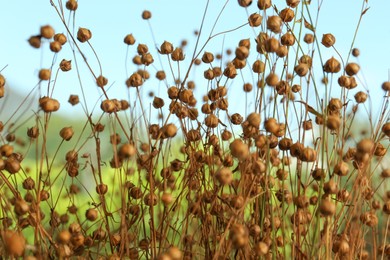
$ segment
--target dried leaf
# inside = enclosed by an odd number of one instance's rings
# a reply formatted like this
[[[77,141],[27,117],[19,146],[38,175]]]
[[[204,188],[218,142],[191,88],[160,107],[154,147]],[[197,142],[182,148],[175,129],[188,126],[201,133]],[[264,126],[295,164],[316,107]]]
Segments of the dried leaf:
[[[323,118],[323,115],[317,111],[312,107],[305,102],[303,101],[297,100],[299,101],[295,101],[301,103],[305,105],[307,111],[312,114],[318,117]]]
[[[367,8],[363,11],[361,15],[363,16],[370,8],[369,6],[368,8]]]
[[[314,26],[312,25],[308,22],[306,21],[308,20],[304,19],[304,24],[306,28],[314,32],[315,30]]]

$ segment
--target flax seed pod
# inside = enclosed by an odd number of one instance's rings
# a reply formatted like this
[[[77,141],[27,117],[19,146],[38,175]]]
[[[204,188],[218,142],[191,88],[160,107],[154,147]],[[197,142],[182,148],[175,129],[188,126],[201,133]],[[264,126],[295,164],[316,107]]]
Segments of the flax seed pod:
[[[356,102],[359,103],[363,103],[367,100],[368,96],[365,92],[361,91],[357,92],[354,96]]]
[[[292,8],[295,8],[299,5],[300,1],[301,0],[286,0],[287,5]]]
[[[247,47],[243,46],[238,46],[240,47],[236,48],[235,53],[237,59],[241,60],[245,60],[249,55],[249,49]]]
[[[256,60],[253,64],[252,66],[252,70],[254,73],[258,73],[259,74],[264,72],[265,70],[265,63],[260,60]]]
[[[281,32],[282,23],[282,19],[277,15],[273,15],[275,16],[268,16],[267,23],[267,29],[268,29],[274,33],[278,34],[279,33]]]
[[[88,209],[87,208],[85,215],[86,219],[92,222],[97,220],[98,218],[98,211],[96,209],[92,208]]]
[[[328,48],[331,47],[335,44],[336,40],[334,36],[332,34],[328,33],[327,34],[323,34],[321,43],[326,47]]]
[[[235,69],[243,69],[246,65],[246,60],[241,60],[236,57],[235,57],[232,62],[233,66],[234,64]]]
[[[390,137],[390,122],[386,122],[385,125],[384,123],[381,129],[383,133],[384,134],[388,137]]]
[[[328,128],[329,129],[333,131],[337,131],[340,127],[341,125],[341,121],[339,116],[337,115],[329,115],[326,121],[326,125]]]
[[[247,118],[247,120],[249,124],[250,125],[256,128],[259,128],[260,124],[261,118],[259,113],[254,112],[250,114],[249,114]]]
[[[383,82],[381,86],[382,90],[387,91],[387,92],[390,91],[390,81],[385,81],[387,82]]]
[[[71,60],[67,60],[63,59],[60,63],[59,68],[60,66],[61,71],[65,72],[70,71],[72,67],[71,66]]]
[[[13,259],[16,258],[23,257],[25,251],[26,245],[26,241],[22,233],[10,230],[5,230],[1,231],[1,236],[3,244],[6,254],[7,255]]]
[[[238,160],[242,160],[246,159],[249,155],[249,148],[247,144],[243,143],[244,142],[240,139],[235,139],[229,146],[232,156],[238,159]]]
[[[76,11],[78,7],[78,2],[75,0],[69,0],[65,3],[67,4],[65,5],[68,10],[72,11]]]
[[[272,87],[275,87],[279,81],[279,79],[278,75],[272,72],[270,72],[266,78],[265,81],[267,84],[268,85]]]
[[[164,54],[167,55],[172,53],[173,51],[173,46],[170,42],[164,41],[161,45],[159,50],[160,54]]]
[[[55,41],[61,44],[62,45],[64,45],[67,41],[67,36],[66,38],[65,34],[61,33],[58,33],[54,35],[54,41]]]
[[[229,63],[226,67],[223,73],[225,77],[232,79],[236,77],[237,73],[235,66],[234,67],[233,63]]]
[[[336,212],[336,205],[328,198],[323,198],[321,201],[319,209],[321,214],[327,217],[330,216],[334,215]]]
[[[251,5],[252,4],[252,0],[238,0],[238,4],[242,7],[247,7]]]
[[[204,71],[204,78],[208,80],[213,80],[214,78],[214,71],[211,69],[206,69],[208,70]]]
[[[270,38],[265,41],[265,45],[264,46],[266,51],[270,53],[273,53],[277,51],[280,45],[279,41],[276,38],[272,37]]]
[[[175,48],[175,50],[171,53],[171,57],[173,61],[183,61],[185,58],[183,51],[181,48]]]
[[[246,47],[249,51],[250,47],[250,40],[249,38],[247,39],[241,39],[239,42],[238,46],[241,47]]]
[[[279,14],[279,15],[282,20],[282,21],[287,23],[292,21],[294,19],[295,15],[295,14],[293,10],[289,8],[286,8],[282,10]]]
[[[341,161],[337,163],[334,167],[333,173],[338,175],[340,176],[344,176],[348,175],[349,171],[349,167],[347,163],[343,161]]]
[[[314,41],[314,35],[312,34],[305,34],[304,38],[304,42],[308,44],[312,44]]]
[[[53,28],[49,25],[45,25],[40,28],[40,34],[43,38],[50,39],[54,36],[55,32]]]
[[[134,45],[136,41],[133,35],[131,34],[129,34],[125,36],[123,41],[124,41],[125,44],[130,45]]]
[[[217,117],[213,114],[208,115],[205,119],[205,125],[208,127],[213,128],[217,127],[219,122],[218,117]]]
[[[240,125],[243,121],[243,117],[240,114],[236,113],[231,116],[231,120],[232,124],[236,125]],[[390,122],[389,124],[389,136],[390,134]]]
[[[57,41],[52,41],[54,42],[50,42],[50,50],[55,53],[57,53],[62,49],[62,45]]]
[[[308,65],[304,63],[301,63],[299,64],[294,67],[294,71],[298,76],[302,77],[306,76],[309,71],[309,67]]]
[[[271,7],[272,3],[272,1],[270,0],[258,0],[257,5],[260,10],[265,10]]]
[[[339,61],[333,57],[326,61],[323,68],[325,72],[330,73],[338,73],[341,69],[341,65]]]
[[[345,68],[345,71],[348,76],[352,76],[356,75],[359,71],[360,70],[360,66],[358,64],[354,63],[348,63]]]
[[[295,44],[295,38],[293,34],[289,32],[285,34],[281,37],[281,44],[287,46],[291,46]]]
[[[262,21],[262,17],[261,15],[257,13],[255,13],[251,14],[248,18],[248,22],[251,27],[257,27],[261,25]]]
[[[204,52],[203,56],[202,57],[202,61],[207,64],[210,63],[212,63],[214,60],[214,55],[212,53],[208,52]]]
[[[91,39],[92,35],[92,33],[89,29],[85,28],[81,28],[81,26],[78,30],[77,35],[77,39],[82,43],[83,43]]]
[[[303,149],[301,154],[299,159],[305,162],[315,162],[317,157],[317,153],[314,149],[307,147]]]
[[[151,12],[147,10],[144,10],[142,13],[142,19],[147,20],[149,20],[152,16]]]
[[[71,127],[66,127],[62,128],[59,134],[60,134],[61,138],[62,138],[66,141],[68,141],[73,137],[74,133],[73,128]]]
[[[225,185],[229,185],[232,183],[233,179],[233,175],[232,171],[228,168],[226,167],[222,167],[216,172],[215,177],[219,183],[223,186]]]
[[[138,73],[136,72],[132,74],[126,82],[127,87],[138,87],[142,85],[143,84],[143,80],[141,75]]]
[[[51,70],[49,69],[42,69],[39,71],[39,75],[38,75],[40,80],[49,80],[51,76]]]
[[[36,36],[31,36],[28,40],[29,43],[31,47],[36,48],[36,49],[40,48],[41,44],[41,40],[42,36],[40,35],[34,35]]]
[[[39,99],[39,104],[43,111],[47,113],[54,112],[60,109],[60,104],[58,100],[51,98],[47,97],[43,97]]]

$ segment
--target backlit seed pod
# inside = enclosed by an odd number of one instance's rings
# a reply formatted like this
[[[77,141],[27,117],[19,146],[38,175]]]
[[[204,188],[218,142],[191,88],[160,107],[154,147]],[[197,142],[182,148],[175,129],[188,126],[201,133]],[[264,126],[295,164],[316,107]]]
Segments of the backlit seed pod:
[[[214,71],[211,69],[206,69],[208,70],[204,71],[204,78],[208,80],[210,80],[214,79]]]
[[[346,176],[349,172],[349,167],[347,163],[343,161],[341,161],[337,163],[334,167],[333,173],[340,176]]]
[[[13,146],[12,146],[8,144],[5,144],[0,146],[0,155],[6,157],[10,157],[13,152]]]
[[[264,127],[266,131],[271,133],[275,133],[279,130],[279,126],[275,118],[268,118],[264,123]]]
[[[267,243],[260,241],[261,242],[257,242],[254,246],[253,249],[254,253],[258,256],[266,256],[269,252],[269,245]]]
[[[357,48],[353,48],[352,50],[352,54],[354,57],[358,57],[360,54],[360,50]]]
[[[292,144],[293,144],[291,139],[286,137],[284,138],[282,138],[279,142],[278,146],[280,150],[285,151],[289,150]]]
[[[55,53],[57,53],[62,49],[62,45],[57,41],[52,41],[54,42],[50,42],[50,50]]]
[[[39,75],[38,76],[40,80],[49,80],[51,76],[51,70],[49,69],[42,69],[39,71]]]
[[[386,122],[382,127],[382,132],[388,137],[390,137],[390,122]]]
[[[128,45],[134,45],[136,41],[133,35],[131,34],[129,34],[125,36],[124,39],[124,43]]]
[[[303,161],[306,162],[312,162],[316,161],[317,157],[317,153],[314,149],[307,147],[303,149],[301,154],[299,158]]]
[[[358,64],[354,63],[348,63],[345,68],[345,71],[347,75],[351,76],[355,75],[359,72],[360,68],[360,66]]]
[[[68,0],[66,3],[66,8],[71,11],[73,11],[77,10],[78,6],[78,4],[76,0]]]
[[[144,10],[142,13],[142,19],[147,20],[151,18],[152,16],[151,12],[147,10]]]
[[[171,57],[173,61],[183,61],[185,58],[185,56],[182,49],[178,47],[177,48],[176,47],[172,53],[171,52]]]
[[[31,36],[28,40],[29,43],[31,47],[39,49],[37,48],[40,48],[41,44],[41,37],[43,36],[37,35],[35,36]]]
[[[289,8],[286,8],[282,10],[279,14],[279,15],[283,22],[291,22],[294,18],[295,14],[293,10]]]
[[[326,61],[323,68],[325,72],[330,73],[338,73],[341,69],[341,65],[339,61],[333,57]]]
[[[268,39],[265,42],[264,46],[266,51],[270,53],[273,53],[277,51],[280,45],[279,41],[276,38],[272,37]]]
[[[256,60],[253,64],[252,67],[252,71],[255,73],[263,73],[265,70],[265,63],[260,60]]]
[[[238,46],[240,47],[236,48],[235,53],[237,59],[241,60],[245,60],[249,55],[249,49],[247,47],[243,46]]]
[[[59,68],[60,66],[61,71],[65,72],[70,71],[72,67],[71,66],[71,60],[67,60],[63,59],[60,63]]]
[[[338,83],[341,87],[345,87],[349,85],[350,85],[350,77],[343,75],[338,78]]]
[[[164,71],[157,71],[156,74],[156,78],[161,81],[166,79],[166,75]]]
[[[176,136],[178,128],[177,130],[177,128],[175,124],[171,123],[169,124],[168,124],[162,127],[162,130],[161,128],[163,138],[171,138],[175,136]]]
[[[349,79],[351,80],[347,81],[348,85],[344,86],[348,89],[355,89],[353,88],[357,87],[357,83],[355,77],[350,77]]]
[[[79,99],[78,95],[70,95],[68,101],[72,106],[77,105],[79,103]]]
[[[108,186],[105,184],[99,184],[96,186],[96,190],[97,194],[102,195],[106,194],[108,190]]]
[[[300,157],[304,148],[304,145],[301,143],[297,142],[293,144],[290,147],[290,152],[291,156],[296,157]]]
[[[236,58],[233,59],[232,63],[236,69],[243,69],[246,65],[246,60],[241,60],[236,57]]]
[[[60,109],[60,104],[58,100],[51,98],[47,97],[43,97],[39,99],[39,104],[43,111],[47,113],[54,112]]]
[[[360,215],[360,221],[364,224],[370,227],[373,227],[377,225],[378,223],[378,218],[375,213],[376,212],[365,212]]]
[[[92,33],[89,29],[80,27],[78,30],[77,35],[77,39],[82,43],[83,43],[91,39],[92,35]]]
[[[18,172],[21,168],[20,162],[16,159],[14,157],[10,157],[5,160],[5,170],[7,170],[10,174],[14,174]]]
[[[20,258],[18,257],[23,257],[25,250],[26,246],[26,242],[25,238],[21,232],[9,230],[4,230],[2,231],[1,232],[1,236],[3,244],[3,247],[7,256],[12,258],[13,259]]]
[[[307,64],[301,63],[297,65],[294,68],[295,73],[299,76],[302,77],[306,76],[309,71],[309,66]]]
[[[86,219],[92,222],[98,219],[98,211],[96,209],[92,208],[88,209],[87,208],[85,215]]]
[[[324,170],[320,168],[318,168],[314,169],[311,173],[311,177],[312,176],[314,180],[319,181],[323,179],[324,177],[325,179],[325,172]]]
[[[301,86],[296,84],[292,86],[292,91],[293,93],[297,93],[301,90]]]
[[[230,168],[224,167],[222,167],[215,173],[215,177],[220,184],[223,185],[229,185],[232,183],[233,179],[233,174]]]
[[[252,0],[238,0],[238,4],[242,7],[247,7],[251,5],[252,4]]]
[[[60,133],[59,133],[62,138],[66,141],[68,141],[73,137],[74,133],[74,131],[72,127],[65,127],[61,129]]]
[[[282,19],[279,16],[275,15],[273,16],[268,16],[267,21],[267,29],[268,29],[274,33],[278,34],[279,33],[281,32],[282,23]]]
[[[249,148],[247,144],[243,143],[244,142],[240,139],[235,139],[230,145],[229,147],[231,152],[231,155],[239,160],[243,160],[247,158],[249,155]]]
[[[270,86],[275,87],[279,81],[279,76],[272,72],[266,77],[265,82]]]
[[[59,232],[57,236],[57,242],[59,242],[61,244],[68,244],[70,241],[72,236],[70,232],[67,230],[63,230]]]
[[[161,44],[159,52],[161,54],[165,54],[167,55],[172,53],[173,51],[173,45],[169,42],[165,41]]]
[[[302,128],[306,131],[311,130],[312,128],[312,122],[311,120],[307,120],[302,123]]]
[[[138,87],[142,85],[143,84],[143,80],[141,75],[138,73],[136,72],[132,74],[126,82],[127,87]]]
[[[377,144],[375,148],[374,155],[377,156],[381,157],[385,155],[386,155],[387,151],[387,149],[382,145],[384,144],[378,143]]]
[[[45,25],[40,28],[40,34],[43,38],[50,39],[54,36],[55,32],[53,28],[49,25]]]
[[[367,99],[368,97],[366,93],[362,91],[358,91],[360,92],[357,92],[354,96],[356,102],[359,103],[364,103]]]
[[[248,22],[251,27],[257,27],[261,25],[262,21],[262,17],[261,15],[257,13],[255,13],[251,14],[248,18]]]
[[[383,82],[381,86],[382,90],[386,91],[390,91],[390,81],[385,81],[387,82]]]
[[[54,35],[54,41],[56,41],[62,45],[64,45],[67,41],[67,36],[66,38],[65,34],[61,33],[58,33]]]
[[[375,143],[370,139],[366,138],[361,140],[360,140],[357,145],[357,151],[363,153],[372,153],[375,147]]]
[[[214,128],[218,126],[219,121],[218,117],[217,117],[213,114],[208,115],[205,119],[205,124],[207,127]]]
[[[212,53],[208,52],[204,52],[203,56],[202,57],[202,61],[207,64],[213,62],[214,60],[214,55]]]
[[[258,0],[257,5],[260,10],[265,10],[271,7],[272,3],[272,1],[270,0]]]
[[[382,209],[385,214],[390,215],[390,200],[389,200],[385,202]]]
[[[153,102],[152,104],[154,108],[158,109],[163,107],[164,105],[164,101],[163,99],[158,97],[154,97]]]
[[[248,83],[245,83],[243,87],[244,92],[251,92],[253,88],[252,84]]]
[[[213,67],[212,69],[214,73],[214,77],[220,77],[222,75],[222,71],[220,67]]]
[[[291,33],[287,32],[289,33],[284,34],[281,38],[281,44],[285,45],[286,46],[290,46],[294,45],[295,41],[295,36]]]
[[[96,82],[97,86],[101,87],[102,88],[106,85],[108,84],[108,79],[101,75],[96,78]]]
[[[246,47],[249,51],[250,47],[250,39],[248,38],[246,39],[241,39],[239,42],[238,46],[241,47]]]
[[[229,63],[226,67],[223,73],[225,77],[232,79],[236,77],[237,73],[236,69],[233,63]]]
[[[154,62],[153,56],[149,53],[144,53],[146,54],[141,55],[141,60],[142,64],[146,65],[147,66],[148,66]]]
[[[335,44],[336,40],[334,36],[332,34],[328,33],[327,34],[323,34],[321,43],[326,47],[328,48],[331,47]]]
[[[326,125],[328,128],[329,129],[333,131],[337,131],[340,127],[341,125],[341,121],[339,116],[337,115],[329,115],[326,121]]]
[[[329,181],[324,183],[323,190],[326,194],[337,194],[338,190],[338,186],[336,182],[334,182],[331,178]]]
[[[31,127],[33,128],[29,128],[27,131],[27,136],[31,138],[37,138],[39,135],[39,128],[35,127]]]
[[[321,201],[319,209],[321,214],[327,217],[330,216],[334,215],[336,212],[336,205],[328,198],[323,198]]]
[[[310,44],[314,42],[314,35],[312,34],[305,34],[304,38],[304,42],[308,44]]]
[[[260,124],[261,118],[259,113],[253,112],[248,115],[247,120],[249,124],[250,125],[256,128],[259,128]]]
[[[299,5],[300,1],[301,0],[286,0],[287,5],[292,8],[295,8]]]
[[[117,108],[114,101],[113,100],[105,99],[107,100],[103,100],[100,107],[101,107],[102,111],[106,112],[107,113],[112,113],[117,111]]]
[[[243,117],[240,114],[236,113],[231,116],[231,120],[232,124],[236,125],[240,125],[243,121]],[[390,134],[390,122],[389,124],[389,136]]]

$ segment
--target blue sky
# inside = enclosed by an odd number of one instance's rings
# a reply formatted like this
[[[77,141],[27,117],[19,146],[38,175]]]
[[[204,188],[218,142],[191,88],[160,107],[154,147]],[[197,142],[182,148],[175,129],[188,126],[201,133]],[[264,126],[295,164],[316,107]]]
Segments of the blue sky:
[[[185,53],[190,57],[195,39],[193,32],[199,27],[206,1],[202,0],[182,0],[132,1],[128,0],[104,1],[79,0],[79,8],[77,12],[75,28],[82,27],[89,28],[93,34],[91,42],[98,55],[103,67],[103,73],[112,85],[109,91],[111,97],[121,98],[128,93],[124,84],[126,78],[125,59],[127,48],[123,43],[124,36],[129,33],[133,33],[139,43],[147,43],[150,49],[154,46],[148,23],[140,18],[142,10],[150,10],[152,14],[151,24],[158,45],[167,40],[178,46],[182,39],[188,39],[190,43]],[[37,76],[39,68],[50,66],[53,56],[46,43],[44,51],[31,48],[26,41],[31,35],[38,34],[41,25],[51,24],[57,32],[66,32],[49,0],[45,1],[2,1],[0,3],[0,29],[2,36],[0,42],[0,69],[8,65],[2,73],[7,79],[9,86],[27,94],[38,82]],[[390,28],[387,23],[390,7],[390,1],[385,0],[367,1],[370,8],[363,18],[356,40],[355,46],[362,50],[358,61],[361,65],[362,71],[360,78],[365,78],[372,95],[379,97],[384,94],[379,91],[381,83],[388,79],[390,64]],[[318,35],[330,32],[336,36],[336,48],[344,57],[349,49],[356,25],[358,21],[362,4],[362,0],[332,0],[316,1],[312,0],[312,9],[322,3],[317,30]],[[236,1],[231,0],[227,5],[214,32],[218,32],[236,27],[244,23],[247,17],[245,9],[239,7]],[[66,102],[69,94],[81,94],[74,70],[65,75],[60,75],[54,94],[62,103],[62,113],[71,108]],[[223,46],[234,48],[241,38],[254,38],[254,32],[247,29],[241,29],[222,37],[215,38],[205,50],[220,50]],[[84,87],[92,106],[96,101],[101,93],[94,84],[92,78],[79,58]],[[209,33],[214,22],[225,1],[219,0],[211,0],[205,23],[205,34]],[[58,63],[62,58],[74,60],[69,47],[65,46],[56,59]],[[98,72],[98,67],[90,49],[85,45],[81,45],[94,69]],[[160,69],[157,57],[155,56],[155,69],[150,69],[150,74],[154,77],[155,70]],[[252,13],[258,11],[255,1],[247,12]],[[324,50],[323,55],[328,58],[335,54],[330,50]],[[284,1],[273,1],[281,9],[286,6]],[[128,61],[128,74],[137,69]],[[129,51],[129,60],[135,53],[134,45]],[[203,71],[207,67],[202,67],[198,70]]]

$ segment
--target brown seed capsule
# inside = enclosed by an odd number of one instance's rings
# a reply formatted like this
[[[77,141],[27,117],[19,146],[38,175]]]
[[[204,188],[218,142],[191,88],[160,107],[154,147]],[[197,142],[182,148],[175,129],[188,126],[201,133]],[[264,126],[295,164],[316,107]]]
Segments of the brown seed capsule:
[[[96,190],[97,194],[102,195],[106,194],[108,190],[108,186],[105,184],[99,184],[96,186]]]
[[[349,172],[349,167],[347,163],[343,161],[341,161],[337,163],[334,167],[333,173],[340,176],[346,176]]]
[[[65,127],[61,129],[60,133],[59,133],[62,138],[66,141],[69,141],[73,136],[74,132],[72,127]]]
[[[333,57],[326,61],[323,68],[325,72],[330,73],[338,73],[341,69],[341,65],[339,61]]]
[[[68,0],[66,3],[66,8],[71,11],[73,11],[77,10],[78,6],[78,2],[75,0]]]
[[[50,69],[42,69],[39,71],[39,75],[38,75],[40,80],[49,80],[51,76],[51,72]]]
[[[301,154],[299,158],[304,162],[315,162],[317,158],[317,153],[314,149],[307,147],[303,149]]]
[[[58,100],[51,98],[47,97],[43,97],[39,99],[39,104],[43,111],[47,113],[54,112],[60,109],[60,104]]]
[[[20,232],[13,231],[9,230],[5,230],[1,232],[2,242],[3,242],[3,246],[6,252],[6,254],[12,258],[16,258],[23,257],[25,250],[26,245],[26,241],[22,233]]]
[[[101,75],[96,78],[96,82],[97,86],[101,87],[102,88],[106,85],[108,84],[108,79]]]
[[[61,71],[66,72],[71,70],[71,60],[67,60],[63,59],[60,63],[60,67]]]
[[[207,64],[213,62],[214,60],[214,55],[212,53],[208,52],[204,52],[203,56],[202,57],[202,61]]]
[[[215,177],[221,185],[229,185],[232,183],[233,179],[233,175],[232,171],[228,168],[226,167],[222,167],[216,172]]]
[[[280,46],[280,44],[278,40],[276,38],[272,37],[265,40],[265,44],[264,46],[266,51],[270,53],[273,53],[277,51]]]
[[[252,0],[238,0],[238,4],[242,7],[247,7],[251,5],[252,4]]]
[[[248,92],[247,93],[252,91],[253,89],[253,88],[252,84],[248,83],[245,83],[243,87],[244,92]]]
[[[235,139],[230,145],[229,147],[231,152],[231,155],[239,160],[243,160],[247,158],[249,154],[249,149],[248,145],[244,143],[241,139]]]
[[[301,64],[296,65],[294,68],[295,73],[299,76],[302,77],[306,76],[309,71],[309,67],[308,65],[304,63],[299,63]]]
[[[152,16],[151,12],[147,10],[144,10],[142,13],[142,19],[147,20],[151,18]]]
[[[50,50],[55,53],[57,53],[62,49],[62,45],[57,41],[52,41],[54,42],[50,42]]]
[[[360,68],[360,66],[358,64],[354,63],[348,63],[345,68],[345,71],[348,76],[352,76],[357,74],[359,72]]]
[[[229,63],[226,67],[223,73],[225,77],[232,79],[236,77],[237,73],[236,69],[233,63]]]
[[[205,119],[205,125],[208,127],[213,128],[217,127],[219,122],[218,117],[217,117],[213,114],[208,115]]]
[[[385,214],[390,215],[390,200],[386,201],[383,205],[383,208],[382,209]]]
[[[167,55],[172,53],[173,51],[173,45],[169,42],[165,41],[161,44],[159,52],[161,54],[165,54]]]
[[[323,34],[322,40],[321,42],[324,46],[328,48],[333,46],[335,44],[336,40],[334,36],[332,34],[328,33],[327,34]]]
[[[252,71],[255,73],[263,73],[265,70],[265,63],[260,60],[256,60],[253,64],[252,67]]]
[[[339,116],[337,115],[330,115],[332,116],[328,116],[326,123],[327,127],[331,130],[333,131],[337,131],[340,127],[341,125],[341,121]]]
[[[293,144],[292,144],[290,148],[290,152],[291,156],[296,157],[300,157],[304,148],[304,145],[298,142],[297,142]]]
[[[98,211],[96,209],[92,208],[89,209],[88,208],[85,214],[86,219],[92,222],[98,219]]]
[[[286,8],[282,10],[279,14],[279,15],[283,22],[291,22],[294,18],[295,14],[293,10],[289,8]]]
[[[134,45],[136,41],[133,35],[131,34],[129,34],[125,36],[124,39],[124,43],[128,45]]]
[[[268,75],[265,80],[267,84],[268,85],[272,87],[275,87],[279,81],[279,79],[278,75],[272,72],[269,74]]]
[[[54,41],[55,41],[61,44],[62,45],[64,45],[67,41],[67,36],[66,38],[65,34],[61,33],[58,33],[54,35]]]
[[[292,8],[295,8],[299,5],[300,1],[301,0],[286,0],[287,5]]]
[[[79,103],[79,99],[78,95],[70,95],[68,101],[72,106],[77,105]]]
[[[175,50],[171,53],[171,57],[173,61],[183,61],[185,58],[185,56],[182,49],[180,48],[175,48]]]
[[[310,44],[314,42],[314,35],[312,34],[305,34],[304,38],[304,42],[308,44]]]
[[[78,30],[77,35],[77,39],[82,43],[83,43],[91,39],[92,35],[92,33],[89,29],[80,27]]]
[[[54,36],[55,32],[53,28],[49,25],[45,25],[40,28],[40,34],[43,38],[50,39]]]
[[[175,124],[171,123],[168,124],[163,127],[162,126],[162,131],[163,135],[162,133],[163,138],[171,138],[175,136],[176,136],[178,128],[177,130],[177,128]]]
[[[28,41],[31,47],[32,46],[34,48],[40,48],[41,44],[41,37],[43,36],[39,35],[35,35],[37,36],[31,36],[28,40]]]
[[[331,216],[335,214],[336,212],[336,205],[332,202],[331,202],[329,198],[326,198],[322,199],[320,204],[320,208],[319,208],[322,215],[327,216]]]
[[[126,82],[127,87],[138,87],[142,85],[143,84],[143,80],[141,75],[138,73],[136,72],[132,74]]]
[[[273,16],[268,16],[267,21],[267,29],[268,29],[274,33],[278,34],[279,33],[281,32],[282,23],[282,19],[279,16],[275,15]]]
[[[208,70],[204,71],[204,78],[208,80],[210,80],[214,79],[214,71],[211,69],[206,69]]]
[[[249,114],[247,118],[247,120],[249,124],[250,125],[256,128],[259,128],[260,123],[261,119],[260,114],[255,112],[254,112],[250,114]]]
[[[390,81],[385,81],[387,82],[383,82],[381,86],[382,90],[386,91],[390,91]]]
[[[231,121],[234,125],[238,125],[242,123],[243,122],[243,118],[240,114],[236,113],[231,116]],[[389,124],[389,136],[390,134],[390,122]]]
[[[361,91],[357,92],[354,96],[356,102],[359,103],[363,103],[367,100],[368,96],[365,92]]]
[[[243,46],[238,46],[240,47],[236,48],[235,53],[237,59],[241,60],[245,60],[249,55],[249,49],[247,47]]]
[[[289,32],[285,34],[281,37],[281,44],[287,46],[291,46],[295,44],[295,36],[291,33]]]
[[[264,123],[264,127],[266,131],[271,133],[275,133],[279,130],[279,126],[275,118],[268,118]]]
[[[265,10],[271,7],[272,4],[271,0],[258,0],[257,5],[260,10]]]
[[[255,13],[251,14],[248,18],[248,22],[251,27],[257,27],[261,25],[262,21],[262,17],[261,15],[257,13]]]

